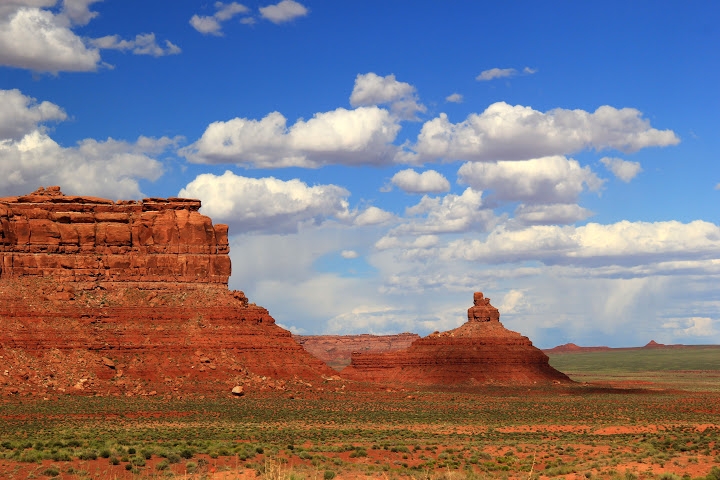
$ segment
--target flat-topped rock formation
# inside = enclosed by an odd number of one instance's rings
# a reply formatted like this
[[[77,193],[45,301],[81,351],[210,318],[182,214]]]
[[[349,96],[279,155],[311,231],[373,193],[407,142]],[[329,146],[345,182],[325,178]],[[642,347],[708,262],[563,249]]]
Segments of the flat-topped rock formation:
[[[406,349],[413,342],[421,337],[417,334],[411,333],[402,333],[394,335],[372,335],[368,334],[354,335],[328,335],[310,336],[296,335],[292,337],[309,352],[336,370],[340,370],[350,364],[351,356],[353,352],[366,353],[383,353]]]
[[[63,195],[58,187],[49,187],[25,196],[0,198],[0,277],[52,276],[57,282],[122,282],[211,283],[226,285],[231,272],[227,225],[213,225],[209,218],[199,213],[200,200],[177,198],[164,199],[150,198],[139,201],[112,201],[101,198]]]
[[[551,354],[578,353],[587,352],[604,351],[608,351],[612,349],[607,346],[603,346],[585,347],[579,346],[573,343],[568,343],[561,345],[557,346],[550,349],[543,349],[544,353]]]
[[[267,310],[250,303],[242,291],[228,291],[227,280],[231,270],[226,225],[213,225],[209,218],[199,213],[200,201],[184,199],[146,199],[140,202],[114,202],[102,199],[63,195],[56,186],[23,197],[0,198],[0,392],[15,394],[38,394],[69,393],[124,395],[157,394],[183,395],[191,392],[207,394],[228,394],[234,386],[251,384],[258,388],[284,388],[289,383],[316,380],[336,373],[296,343],[289,332],[277,326]]]
[[[505,328],[499,321],[500,313],[480,291],[474,294],[474,304],[468,311],[468,322],[455,329],[445,332],[437,332],[415,341],[406,350],[382,354],[353,354],[350,365],[340,375],[351,380],[434,385],[486,384],[533,384],[570,382],[570,378],[548,365],[548,356],[532,345],[528,338]]]

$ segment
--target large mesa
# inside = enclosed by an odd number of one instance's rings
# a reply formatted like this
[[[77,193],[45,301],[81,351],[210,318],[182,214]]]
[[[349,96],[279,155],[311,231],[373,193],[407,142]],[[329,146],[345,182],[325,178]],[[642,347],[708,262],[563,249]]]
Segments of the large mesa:
[[[24,196],[0,198],[0,356],[4,368],[0,380],[0,391],[16,394],[73,392],[118,395],[164,394],[181,396],[191,392],[228,394],[234,386],[257,384],[258,388],[279,388],[292,379],[316,379],[334,372],[295,343],[290,333],[277,326],[267,310],[249,302],[243,292],[228,290],[230,266],[227,225],[213,225],[211,220],[199,212],[200,200],[176,198],[115,202],[100,198],[64,195],[58,187],[48,187]]]
[[[456,329],[444,332],[437,332],[414,341],[406,350],[380,354],[370,354],[356,353],[352,355],[351,364],[341,372],[342,376],[349,379],[365,381],[431,385],[490,384],[503,384],[507,385],[570,382],[569,378],[549,365],[547,355],[535,347],[527,337],[505,328],[500,322],[500,313],[481,292],[475,292],[472,306],[468,310],[468,321]]]

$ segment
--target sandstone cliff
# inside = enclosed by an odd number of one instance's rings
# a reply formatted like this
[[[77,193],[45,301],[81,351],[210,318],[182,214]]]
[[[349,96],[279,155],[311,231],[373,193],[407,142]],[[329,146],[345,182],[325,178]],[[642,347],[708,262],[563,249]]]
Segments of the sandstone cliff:
[[[394,335],[372,335],[368,334],[354,335],[332,335],[310,336],[294,335],[295,340],[299,343],[309,352],[336,370],[341,370],[349,364],[353,353],[383,353],[406,349],[413,342],[421,337],[411,332]]]
[[[277,326],[267,310],[250,303],[242,292],[227,290],[230,268],[226,225],[213,225],[209,218],[199,213],[200,201],[176,198],[121,202],[63,195],[56,186],[21,197],[0,198],[0,391],[13,394],[44,394],[69,393],[125,395],[154,394],[184,395],[190,392],[227,395],[233,386],[253,384],[258,388],[284,389],[289,383],[316,380],[335,373],[300,347],[288,332]]]
[[[58,187],[49,187],[25,196],[0,198],[0,277],[51,276],[58,282],[80,283],[147,282],[213,283],[226,285],[230,274],[230,266],[227,225],[213,225],[209,218],[199,213],[200,201],[178,198],[114,202],[100,198],[63,195]]]
[[[474,304],[468,311],[468,322],[457,328],[446,332],[437,332],[417,340],[406,350],[382,354],[353,354],[350,365],[340,373],[345,378],[362,381],[409,383],[433,385],[486,384],[535,384],[563,382],[570,382],[570,378],[548,365],[548,356],[532,345],[531,341],[518,333],[506,329],[499,321],[500,313],[481,292],[474,294]]]

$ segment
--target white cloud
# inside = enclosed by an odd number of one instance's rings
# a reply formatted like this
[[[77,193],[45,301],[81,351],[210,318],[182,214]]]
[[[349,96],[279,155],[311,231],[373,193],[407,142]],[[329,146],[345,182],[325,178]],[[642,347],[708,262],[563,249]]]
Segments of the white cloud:
[[[464,163],[458,171],[459,181],[479,190],[492,190],[494,198],[506,201],[522,201],[536,203],[572,203],[576,201],[580,193],[586,188],[593,192],[602,189],[603,181],[596,176],[588,166],[582,168],[577,161],[560,156],[553,156],[521,161],[501,161],[494,163]]]
[[[154,181],[163,173],[162,164],[150,156],[157,154],[158,150],[173,145],[175,141],[166,137],[159,139],[150,139],[142,137],[133,143],[109,139],[102,141],[87,139],[80,142],[77,147],[63,148],[45,134],[37,130],[26,135],[19,141],[8,140],[0,141],[0,188],[9,194],[24,194],[34,190],[41,185],[61,185],[66,194],[85,194],[122,199],[143,197],[137,180],[143,179]]]
[[[446,102],[453,103],[462,103],[463,101],[463,95],[458,93],[453,93],[445,98]]]
[[[419,217],[409,220],[390,231],[390,236],[411,235],[420,235],[477,231],[483,231],[490,227],[496,219],[491,209],[484,208],[482,200],[482,192],[468,188],[460,195],[449,194],[442,197],[435,197],[423,196],[419,203],[406,209],[406,216],[411,217]]]
[[[465,239],[450,242],[443,254],[449,258],[455,258],[492,264],[521,262],[529,260],[539,261],[547,265],[577,265],[589,267],[616,265],[625,267],[677,260],[717,259],[720,248],[720,227],[711,223],[698,220],[685,224],[675,221],[649,223],[623,221],[607,225],[592,223],[578,227],[536,226],[515,230],[509,230],[501,226],[490,232],[485,240]]]
[[[262,17],[276,24],[288,22],[296,18],[307,15],[308,9],[301,4],[293,0],[282,0],[282,1],[274,5],[258,8]]]
[[[526,303],[525,296],[522,290],[514,289],[506,293],[501,302],[499,303],[497,308],[502,312],[500,313],[508,314],[513,313],[526,307]]]
[[[99,2],[103,0],[63,0],[63,7],[61,13],[64,17],[68,18],[73,25],[86,25],[94,18],[98,16],[98,12],[93,12],[89,10],[89,5]]]
[[[218,36],[223,35],[222,30],[221,23],[229,20],[239,14],[247,13],[250,10],[245,6],[236,2],[225,4],[221,2],[216,2],[215,7],[217,11],[211,16],[205,16],[193,15],[189,22],[194,29],[203,34],[210,34]]]
[[[16,90],[0,90],[0,103],[7,107],[0,112],[0,189],[7,194],[25,194],[42,185],[61,185],[65,193],[99,195],[116,198],[137,198],[142,196],[138,180],[156,180],[163,172],[163,165],[153,157],[176,145],[180,139],[139,137],[134,143],[109,138],[104,141],[86,139],[79,142],[76,147],[66,148],[61,146],[50,137],[43,126],[43,122],[64,120],[68,116],[60,107],[49,102],[40,103]]]
[[[408,193],[442,193],[450,190],[450,185],[447,179],[441,174],[434,170],[429,170],[420,174],[411,169],[407,169],[398,172],[392,177],[391,182],[404,191]]]
[[[97,49],[89,46],[71,30],[70,20],[83,21],[92,19],[92,12],[84,13],[89,2],[70,2],[65,15],[61,13],[56,15],[40,7],[52,7],[56,2],[42,1],[16,1],[0,7],[0,64],[42,72],[77,71],[95,71],[100,61],[100,55]]]
[[[452,124],[445,113],[423,125],[416,144],[398,158],[409,163],[421,163],[441,159],[447,161],[457,160],[476,161],[523,160],[554,155],[563,155],[587,149],[603,150],[610,149],[632,152],[646,147],[676,145],[680,141],[671,129],[661,131],[653,128],[638,110],[630,108],[617,109],[610,106],[602,106],[592,113],[581,110],[554,109],[544,113],[522,106],[512,106],[502,102],[491,104],[482,114],[470,114],[463,122]]]
[[[378,225],[388,223],[396,217],[391,213],[377,207],[371,206],[356,216],[353,223],[358,226]]]
[[[712,318],[704,317],[689,317],[691,318],[677,319],[664,323],[661,328],[671,329],[674,336],[689,337],[709,337],[714,336],[717,332],[714,327],[714,322]]]
[[[639,162],[626,161],[619,158],[604,157],[600,160],[614,175],[614,176],[627,183],[631,181],[636,175],[643,171]]]
[[[516,209],[514,213],[513,220],[518,222],[523,225],[571,224],[589,218],[594,213],[576,204],[527,205],[521,204]]]
[[[2,108],[0,112],[0,139],[6,139],[19,140],[26,134],[37,129],[39,124],[49,121],[61,121],[66,119],[67,115],[59,106],[47,101],[36,103],[36,99],[23,95],[18,89],[12,90],[0,90],[0,104]]]
[[[172,55],[181,53],[181,49],[168,40],[165,40],[165,47],[160,46],[157,42],[154,33],[137,34],[134,40],[123,40],[117,35],[110,35],[92,40],[93,45],[101,49],[110,49],[124,51],[132,51],[133,54],[140,55],[150,55],[157,57],[168,55]]]
[[[414,119],[417,112],[426,112],[426,107],[418,102],[415,87],[407,83],[397,81],[393,74],[381,77],[374,73],[370,73],[357,75],[354,87],[350,97],[350,103],[353,107],[389,104],[392,113],[403,119]]]
[[[392,163],[398,148],[392,145],[401,126],[386,110],[375,107],[361,107],[353,110],[339,108],[331,112],[317,113],[309,121],[299,120],[290,127],[286,127],[286,118],[278,112],[271,113],[261,120],[237,118],[224,122],[215,122],[209,125],[199,140],[179,152],[190,161],[196,163],[232,163],[260,168],[279,168],[293,166],[315,168],[330,164],[359,165],[384,165]]]
[[[222,33],[220,22],[213,16],[205,16],[193,15],[189,22],[192,27],[197,31],[204,34],[210,34],[219,36],[223,34]]]
[[[528,74],[532,74],[537,73],[538,69],[529,67],[524,67],[523,72],[523,73]]]
[[[73,28],[85,25],[99,14],[89,9],[91,5],[103,0],[64,0],[58,14],[46,8],[54,7],[57,2],[49,0],[13,0],[4,2],[0,6],[0,65],[4,65],[28,69],[40,72],[81,71],[95,71],[101,63],[99,49],[131,50],[135,54],[158,56],[177,54],[181,52],[180,48],[166,39],[163,47],[156,42],[154,33],[139,34],[132,40],[121,40],[118,35],[110,35],[91,40],[82,38],[74,33]]]
[[[352,250],[343,250],[341,253],[342,258],[347,259],[354,259],[359,257],[359,255],[356,251]]]
[[[285,181],[271,177],[258,179],[245,177],[226,171],[223,175],[201,174],[180,191],[179,196],[202,199],[202,211],[216,221],[229,224],[233,229],[233,233],[263,232],[270,233],[286,233],[297,232],[303,225],[319,225],[330,218],[345,218],[349,215],[347,198],[350,193],[343,188],[333,185],[316,185],[311,187],[297,179]]]
[[[481,81],[489,81],[494,79],[515,76],[518,72],[513,68],[508,68],[504,69],[496,68],[491,68],[493,69],[486,70],[480,73],[476,78],[476,80]]]

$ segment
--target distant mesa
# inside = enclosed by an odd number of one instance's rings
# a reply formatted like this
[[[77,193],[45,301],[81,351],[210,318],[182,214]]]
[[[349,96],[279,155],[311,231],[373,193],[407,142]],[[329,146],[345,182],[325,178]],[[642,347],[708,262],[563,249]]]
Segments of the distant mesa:
[[[535,347],[528,338],[505,328],[500,322],[500,313],[481,292],[475,292],[473,299],[473,306],[468,309],[468,322],[455,329],[444,332],[436,332],[426,337],[415,340],[406,350],[379,354],[353,353],[350,366],[341,371],[341,376],[354,380],[393,383],[435,385],[462,385],[501,384],[505,385],[561,383],[571,383],[569,378],[549,365],[547,355]]]
[[[354,352],[365,353],[383,353],[407,349],[415,340],[421,337],[415,333],[402,333],[394,335],[372,335],[368,334],[352,335],[327,335],[307,336],[297,335],[293,337],[309,352],[336,370],[341,370],[350,364],[351,357]]]
[[[579,346],[573,343],[570,343],[558,346],[549,349],[543,349],[543,352],[550,354],[577,353],[588,352],[607,351],[612,349],[607,346],[597,346],[587,347]]]
[[[579,346],[573,343],[566,344],[557,346],[550,349],[543,349],[544,352],[550,355],[579,353],[600,352],[626,350],[653,349],[681,348],[685,345],[666,345],[652,340],[642,347],[621,347],[613,348],[606,346]]]
[[[148,198],[141,201],[114,201],[93,197],[64,195],[58,187],[48,187],[23,196],[0,198],[0,352],[4,374],[0,376],[0,393],[27,394],[72,393],[133,396],[138,395],[164,395],[181,396],[192,393],[229,395],[234,387],[282,390],[292,382],[318,380],[336,373],[293,341],[291,334],[277,325],[266,309],[249,302],[242,291],[229,291],[227,283],[231,271],[227,226],[216,224],[199,212],[200,200],[179,198]]]

